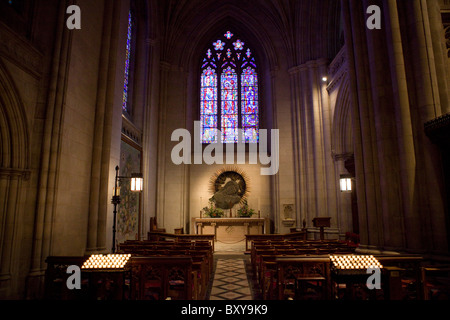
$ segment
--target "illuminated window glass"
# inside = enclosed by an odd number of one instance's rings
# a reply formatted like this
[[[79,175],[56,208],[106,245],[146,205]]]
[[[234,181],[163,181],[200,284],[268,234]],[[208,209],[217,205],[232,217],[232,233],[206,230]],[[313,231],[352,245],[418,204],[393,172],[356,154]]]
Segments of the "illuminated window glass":
[[[218,130],[221,130],[221,142],[226,143],[236,143],[241,140],[250,143],[259,143],[259,110],[257,65],[251,49],[247,47],[245,42],[230,31],[228,31],[211,43],[212,47],[208,48],[202,63],[200,102],[201,139],[202,143],[211,143],[219,141]],[[240,127],[243,132],[243,137],[239,138],[238,133]]]
[[[207,143],[213,143],[217,142],[218,117],[217,102],[217,75],[214,69],[208,67],[204,69],[201,77],[201,95],[200,99],[201,103],[201,128],[202,142]]]
[[[239,116],[238,107],[238,78],[236,72],[230,67],[229,67],[222,71],[221,78],[221,122],[222,142],[227,143],[238,143],[238,114]]]
[[[258,111],[258,85],[256,71],[250,67],[246,67],[242,72],[241,77],[241,91],[242,128],[244,132],[245,142],[253,143],[257,143],[259,134],[258,133],[259,122]]]
[[[130,113],[129,104],[129,95],[130,89],[129,91],[130,73],[130,66],[132,46],[132,29],[133,27],[131,10],[128,17],[128,29],[127,33],[126,54],[125,64],[124,81],[123,95],[122,110],[125,112]]]

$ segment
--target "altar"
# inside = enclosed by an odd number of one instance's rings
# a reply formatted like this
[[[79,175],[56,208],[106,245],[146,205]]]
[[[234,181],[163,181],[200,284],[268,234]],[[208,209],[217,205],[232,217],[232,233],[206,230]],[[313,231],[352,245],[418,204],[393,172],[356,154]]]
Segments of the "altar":
[[[220,241],[226,243],[234,243],[245,240],[245,235],[256,234],[268,234],[270,225],[268,218],[192,218],[195,231],[196,234],[214,234],[215,238],[215,241]]]

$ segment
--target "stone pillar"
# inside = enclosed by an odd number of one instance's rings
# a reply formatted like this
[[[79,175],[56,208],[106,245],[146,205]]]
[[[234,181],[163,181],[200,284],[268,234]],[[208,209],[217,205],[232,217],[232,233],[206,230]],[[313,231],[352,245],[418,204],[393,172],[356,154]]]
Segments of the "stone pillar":
[[[160,65],[159,67],[158,42],[154,39],[147,39],[147,58],[146,60],[147,64],[146,73],[147,71],[146,89],[144,102],[145,108],[144,112],[143,137],[143,164],[142,164],[144,180],[143,199],[143,236],[145,236],[150,227],[150,218],[156,216],[156,196],[158,171],[154,169],[157,168],[157,159],[158,151],[157,147],[158,127],[158,109]]]
[[[165,182],[166,174],[166,141],[167,137],[166,128],[166,116],[168,93],[168,79],[170,75],[170,71],[171,65],[167,62],[160,62],[159,68],[160,72],[159,81],[160,79],[159,87],[160,93],[159,97],[160,99],[158,105],[158,158],[157,162],[158,174],[157,181]],[[164,182],[157,185],[156,210],[156,216],[160,227],[164,227],[165,223],[165,203],[166,195],[165,190],[166,186]]]
[[[295,217],[299,221],[305,220],[310,226],[313,218],[320,216],[333,216],[333,226],[337,226],[337,205],[335,171],[331,149],[331,113],[328,93],[326,89],[327,83],[321,79],[328,74],[327,61],[323,60],[310,61],[304,64],[290,69],[292,104],[294,138],[293,142],[294,146],[295,188],[296,205],[300,213]]]
[[[89,208],[88,229],[86,249],[86,253],[91,253],[96,252],[98,247],[97,238],[97,234],[99,226],[99,212],[100,204],[103,200],[100,196],[100,191],[102,182],[102,164],[101,160],[102,156],[103,139],[105,124],[107,81],[111,41],[112,6],[109,2],[105,7],[105,18],[103,26],[104,29],[101,47],[101,55],[99,71],[98,91],[95,115],[95,122],[93,140],[92,162],[91,173]]]
[[[55,42],[51,75],[44,128],[42,148],[42,160],[39,175],[39,185],[37,199],[32,254],[30,271],[28,281],[30,281],[29,287],[34,288],[40,288],[39,282],[44,273],[45,267],[45,260],[50,252],[50,242],[52,227],[52,219],[54,207],[55,187],[57,176],[58,151],[60,147],[59,138],[62,128],[62,116],[64,105],[65,91],[68,74],[68,67],[70,56],[71,41],[73,33],[68,30],[65,25],[65,13],[66,9],[65,2],[61,0],[58,12],[58,28],[55,34]]]
[[[436,253],[448,252],[447,234],[450,230],[445,229],[445,200],[446,196],[442,173],[442,164],[438,148],[431,143],[424,130],[424,123],[441,116],[447,102],[443,103],[441,96],[445,98],[445,94],[441,94],[441,90],[448,90],[448,88],[443,88],[438,77],[440,65],[438,61],[441,54],[433,45],[433,36],[430,29],[431,19],[426,0],[414,0],[402,10],[409,13],[408,18],[408,32],[417,34],[410,43],[410,48],[415,48],[419,53],[410,57],[411,67],[414,71],[413,83],[416,87],[417,97],[412,108],[413,118],[417,123],[415,139],[417,149],[416,154],[422,155],[418,160],[418,168],[415,182],[422,187],[416,189],[417,203],[416,207],[421,218],[420,229],[422,233],[424,249]],[[430,213],[424,215],[424,212]]]
[[[411,129],[408,133],[402,132],[397,136],[397,129],[401,131],[402,125],[393,120],[398,109],[409,110],[408,101],[404,100],[402,105],[397,105],[398,97],[398,84],[404,77],[400,70],[395,73],[395,67],[400,68],[395,59],[391,64],[389,59],[393,41],[386,36],[392,30],[389,23],[389,14],[384,14],[386,24],[382,27],[386,31],[365,29],[368,59],[368,72],[367,76],[370,80],[369,87],[371,106],[368,105],[370,117],[368,121],[372,128],[375,138],[372,142],[376,151],[374,155],[378,166],[373,169],[377,173],[378,183],[375,187],[380,195],[378,217],[379,225],[383,231],[383,238],[380,244],[384,249],[395,250],[403,248],[404,244],[404,224],[403,217],[405,212],[412,213],[413,211],[407,209],[404,202],[398,201],[399,196],[407,189],[403,188],[401,183],[403,178],[400,172],[405,169],[399,161],[398,139],[408,139],[411,135]],[[408,112],[403,112],[400,116],[399,120],[410,124],[411,118]],[[407,156],[414,166],[415,158],[414,152],[401,156]],[[397,47],[395,53],[402,54],[401,48]],[[394,29],[393,35],[397,35],[398,29]],[[385,4],[381,7],[387,11]],[[402,148],[403,153],[406,148]]]
[[[425,1],[419,0],[404,2],[387,0],[379,1],[383,14],[382,30],[369,30],[365,25],[366,21],[365,10],[372,2],[364,1],[342,0],[342,7],[345,24],[346,46],[349,58],[349,71],[353,104],[353,126],[355,141],[355,161],[358,207],[362,248],[371,249],[422,252],[446,250],[443,202],[445,193],[440,175],[439,155],[425,136],[423,124],[441,113],[442,107],[440,97],[447,95],[440,92],[437,77],[436,51],[433,47],[430,31],[430,18]],[[417,52],[412,56],[405,52]]]
[[[435,56],[434,62],[436,66],[436,73],[441,105],[441,114],[445,114],[450,112],[450,74],[448,69],[450,65],[449,57],[447,51],[445,29],[442,19],[440,9],[440,5],[439,1],[426,1],[427,9],[428,7],[430,33],[433,50],[435,53],[434,58]]]
[[[16,290],[17,275],[12,274],[17,273],[18,253],[15,249],[18,247],[17,239],[19,229],[22,229],[19,225],[23,198],[21,200],[21,195],[25,190],[22,188],[23,180],[29,176],[28,171],[16,169],[10,169],[0,168],[0,208],[2,208],[0,215],[0,276],[0,297],[7,298]]]
[[[381,222],[379,218],[379,205],[381,201],[379,192],[377,152],[373,143],[375,138],[374,126],[372,122],[373,116],[370,111],[373,110],[372,106],[370,89],[368,63],[369,63],[364,30],[366,30],[362,3],[358,1],[344,0],[341,3],[344,23],[345,35],[348,58],[348,63],[352,104],[352,120],[355,143],[354,152],[355,156],[356,182],[361,242],[366,247],[377,247],[381,245],[382,233]]]

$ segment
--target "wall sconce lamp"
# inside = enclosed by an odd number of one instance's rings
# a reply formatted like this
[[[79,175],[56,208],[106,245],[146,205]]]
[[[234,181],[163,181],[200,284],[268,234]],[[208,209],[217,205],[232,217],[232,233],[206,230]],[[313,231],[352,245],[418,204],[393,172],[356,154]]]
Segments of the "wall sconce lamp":
[[[348,175],[341,175],[340,178],[340,191],[343,192],[351,192],[352,190],[352,177]]]
[[[143,190],[143,178],[141,173],[132,173],[130,177],[123,176],[119,176],[119,166],[116,166],[115,170],[116,170],[114,190],[114,194],[111,201],[114,206],[113,215],[113,238],[112,253],[115,253],[116,243],[115,245],[116,229],[116,225],[117,205],[121,203],[121,199],[119,193],[119,184],[118,186],[120,180],[131,179],[131,192],[139,192]]]

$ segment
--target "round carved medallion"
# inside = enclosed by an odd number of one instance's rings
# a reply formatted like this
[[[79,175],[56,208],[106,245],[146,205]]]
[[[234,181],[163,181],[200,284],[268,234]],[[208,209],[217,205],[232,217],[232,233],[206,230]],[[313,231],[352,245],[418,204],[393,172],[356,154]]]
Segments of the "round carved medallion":
[[[243,173],[238,172],[235,170],[223,170],[215,174],[212,180],[212,191],[214,195],[215,202],[217,207],[221,209],[228,209],[232,208],[236,204],[242,202],[246,198],[248,191],[248,185]]]

